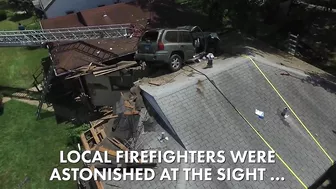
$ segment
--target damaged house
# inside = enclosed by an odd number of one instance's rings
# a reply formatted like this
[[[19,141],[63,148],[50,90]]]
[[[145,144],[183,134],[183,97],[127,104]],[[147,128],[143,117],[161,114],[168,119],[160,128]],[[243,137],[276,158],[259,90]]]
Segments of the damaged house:
[[[138,1],[135,3],[118,3],[114,5],[104,6],[93,9],[85,10],[63,16],[42,20],[41,25],[43,29],[64,29],[72,27],[102,27],[131,28],[133,34],[124,36],[119,33],[117,38],[104,38],[67,42],[55,42],[47,44],[50,54],[50,61],[46,61],[45,72],[46,76],[45,82],[48,89],[46,98],[42,98],[41,103],[45,100],[53,105],[56,116],[59,120],[66,119],[75,119],[81,122],[87,122],[90,118],[89,114],[96,111],[98,107],[109,106],[114,106],[119,99],[121,91],[128,91],[133,84],[137,79],[145,74],[137,64],[133,60],[134,54],[137,49],[138,40],[142,33],[149,28],[166,27],[175,27],[183,25],[198,25],[204,28],[208,28],[200,23],[209,23],[204,17],[184,9],[171,2],[163,1],[156,1],[152,3]],[[37,113],[39,116],[40,107]],[[53,78],[48,77],[50,74]],[[48,66],[51,65],[50,70]]]
[[[93,40],[69,42],[55,42],[48,45],[50,53],[50,58],[49,65],[51,65],[49,73],[54,77],[50,81],[52,85],[46,98],[47,101],[52,103],[55,111],[56,117],[71,119],[75,118],[85,122],[88,117],[84,115],[88,112],[93,112],[96,107],[105,106],[113,106],[120,98],[120,92],[124,90],[129,90],[135,80],[133,72],[131,67],[136,66],[136,62],[132,61],[133,57],[141,31],[146,28],[147,23],[149,16],[148,12],[135,5],[122,3],[114,5],[101,7],[59,17],[40,21],[43,29],[49,29],[73,27],[115,25],[117,27],[131,24],[133,28],[140,28],[139,31],[135,29],[131,37],[124,37],[113,39],[107,39],[103,38]],[[49,69],[45,69],[46,74]]]

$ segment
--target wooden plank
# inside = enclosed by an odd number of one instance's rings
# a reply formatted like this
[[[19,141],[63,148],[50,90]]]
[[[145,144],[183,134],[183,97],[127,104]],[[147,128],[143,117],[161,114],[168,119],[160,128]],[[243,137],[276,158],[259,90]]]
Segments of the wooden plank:
[[[88,141],[87,141],[85,136],[83,132],[80,136],[81,140],[85,150],[90,150],[89,143],[88,145]]]
[[[109,141],[113,144],[119,148],[124,151],[129,151],[129,149],[123,144],[115,138],[108,138]]]
[[[99,133],[101,134],[103,138],[106,138],[107,136],[104,130],[102,129],[103,130]]]
[[[116,151],[112,150],[110,150],[101,146],[99,146],[95,149],[101,152],[105,152],[105,151],[110,155],[116,157],[117,156]]]
[[[114,110],[106,110],[108,111],[104,112],[104,115],[106,115],[114,112],[112,111]]]
[[[116,71],[120,71],[119,70],[127,68],[133,66],[137,64],[135,61],[134,63],[130,63],[125,65],[118,66],[118,67],[106,70],[95,72],[92,73],[96,76],[99,76],[111,73]]]
[[[154,86],[158,86],[162,85],[162,82],[158,81],[149,81],[149,84],[156,85]]]
[[[94,71],[106,70],[104,69],[114,68],[118,66],[119,65],[115,64],[113,65],[101,67],[98,68],[98,66],[95,70],[94,68]]]
[[[90,122],[91,127],[96,127],[102,124],[105,120],[98,120]]]
[[[132,105],[131,104],[129,101],[125,100],[124,102],[124,106],[128,108],[133,108],[131,109],[136,108]]]
[[[104,189],[102,182],[98,180],[96,180],[95,183],[97,187],[97,189]],[[92,165],[91,164],[90,169],[92,172],[93,174],[95,167]]]
[[[98,137],[96,132],[95,132],[94,128],[91,128],[90,130],[94,139],[96,144],[100,143],[100,141],[99,137]]]
[[[125,110],[124,115],[139,115],[140,112],[135,110],[131,111],[126,111]]]
[[[110,115],[105,116],[99,119],[103,120],[117,118],[118,116],[119,115],[114,115],[110,114]]]

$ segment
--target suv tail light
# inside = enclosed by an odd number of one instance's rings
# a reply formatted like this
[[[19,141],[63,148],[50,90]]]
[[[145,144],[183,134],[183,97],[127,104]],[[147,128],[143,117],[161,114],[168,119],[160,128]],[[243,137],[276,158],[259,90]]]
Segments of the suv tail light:
[[[164,44],[161,42],[159,42],[158,45],[158,51],[163,50],[164,50]]]

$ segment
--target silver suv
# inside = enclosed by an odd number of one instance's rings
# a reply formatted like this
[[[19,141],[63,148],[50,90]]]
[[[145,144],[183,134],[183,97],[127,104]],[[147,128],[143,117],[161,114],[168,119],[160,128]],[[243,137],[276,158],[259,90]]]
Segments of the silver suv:
[[[205,41],[204,34],[200,28],[196,26],[193,27],[187,26],[171,29],[154,29],[146,31],[141,38],[138,45],[138,49],[135,55],[135,60],[138,62],[146,62],[147,65],[159,63],[164,63],[168,65],[171,71],[175,72],[181,68],[184,62],[193,59],[196,55],[205,51]]]

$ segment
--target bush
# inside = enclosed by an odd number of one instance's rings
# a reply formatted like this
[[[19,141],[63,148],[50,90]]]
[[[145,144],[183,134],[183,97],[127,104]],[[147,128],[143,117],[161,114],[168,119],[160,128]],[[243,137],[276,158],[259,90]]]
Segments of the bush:
[[[6,11],[2,10],[0,10],[0,21],[6,20],[7,19],[7,15]]]

